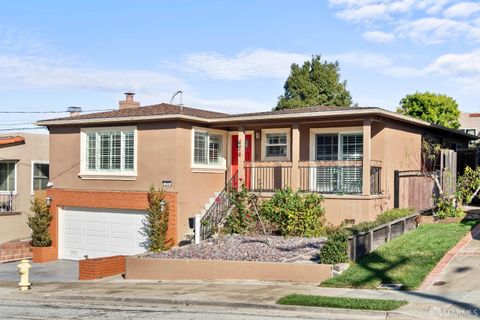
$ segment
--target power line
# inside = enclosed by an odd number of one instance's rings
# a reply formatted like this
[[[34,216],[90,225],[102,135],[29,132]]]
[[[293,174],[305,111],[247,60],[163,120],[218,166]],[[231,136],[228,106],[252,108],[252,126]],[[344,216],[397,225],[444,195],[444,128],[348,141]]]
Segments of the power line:
[[[34,123],[30,122],[25,122],[27,123],[17,123],[1,124],[0,122],[0,127],[12,126],[25,125],[31,125]]]
[[[0,129],[0,132],[13,131],[31,130],[37,130],[41,129],[43,130],[46,128],[44,127],[26,127],[22,128],[12,128],[4,129]]]
[[[67,113],[70,111],[0,111],[0,114],[40,114],[59,113]],[[97,110],[83,110],[82,113],[87,112],[97,112],[108,111],[117,110],[115,109],[101,109]]]

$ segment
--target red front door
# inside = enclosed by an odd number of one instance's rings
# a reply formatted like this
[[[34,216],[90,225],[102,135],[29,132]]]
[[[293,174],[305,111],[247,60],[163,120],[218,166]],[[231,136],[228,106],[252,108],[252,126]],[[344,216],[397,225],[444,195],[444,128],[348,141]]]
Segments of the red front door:
[[[238,135],[232,135],[232,151],[231,172],[233,176],[238,170],[238,159],[239,155],[238,142]],[[245,161],[248,162],[252,161],[252,134],[246,134],[245,137],[244,154],[245,152]],[[245,171],[245,185],[248,189],[250,186],[250,182],[251,174],[250,170]],[[232,183],[232,186],[237,189],[238,185],[238,174],[237,177]]]

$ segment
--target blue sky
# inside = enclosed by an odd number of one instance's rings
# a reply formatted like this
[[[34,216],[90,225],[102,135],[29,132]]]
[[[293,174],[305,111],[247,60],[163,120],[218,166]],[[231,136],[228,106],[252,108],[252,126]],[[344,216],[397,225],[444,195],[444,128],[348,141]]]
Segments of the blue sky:
[[[342,77],[346,79],[354,101],[363,106],[376,106],[394,110],[404,94],[427,90],[448,94],[456,99],[464,111],[479,111],[480,73],[480,2],[455,0],[392,0],[260,1],[105,1],[5,1],[0,12],[0,111],[63,111],[69,106],[80,106],[87,110],[116,108],[123,92],[133,90],[141,104],[167,102],[176,90],[184,90],[183,102],[190,106],[235,113],[272,109],[282,92],[291,62],[301,63],[314,54],[322,54],[327,60],[340,62]],[[20,124],[54,116],[33,114],[11,115],[0,114],[0,128],[14,128],[16,123]]]

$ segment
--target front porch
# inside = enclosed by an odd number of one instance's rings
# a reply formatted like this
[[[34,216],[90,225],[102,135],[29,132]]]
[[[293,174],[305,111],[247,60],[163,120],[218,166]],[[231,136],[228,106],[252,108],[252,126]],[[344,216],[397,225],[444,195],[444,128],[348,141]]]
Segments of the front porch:
[[[376,195],[381,194],[380,182],[382,166],[382,161],[371,161],[367,169],[369,173],[367,184],[370,183],[369,194],[363,194],[364,177],[363,172],[364,168],[363,161],[358,160],[356,161],[299,161],[296,165],[292,162],[244,162],[244,184],[247,190],[257,192],[273,192],[278,189],[289,188],[303,192],[314,192],[324,194],[351,195]]]
[[[314,192],[329,195],[377,196],[383,194],[385,189],[383,178],[384,155],[383,148],[379,146],[385,139],[382,125],[369,119],[353,119],[334,125],[319,121],[307,123],[281,124],[274,128],[271,124],[246,126],[242,126],[235,130],[231,128],[221,128],[228,130],[227,175],[227,180],[233,179],[233,186],[244,185],[248,190],[258,192],[271,192],[286,187],[304,192]]]

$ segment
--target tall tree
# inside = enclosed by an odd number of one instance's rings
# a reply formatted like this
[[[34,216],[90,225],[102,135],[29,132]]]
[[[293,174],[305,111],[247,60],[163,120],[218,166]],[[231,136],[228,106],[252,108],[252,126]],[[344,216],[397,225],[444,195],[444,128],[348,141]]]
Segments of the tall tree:
[[[284,85],[285,93],[279,97],[275,110],[286,109],[290,109],[308,106],[322,105],[335,106],[349,106],[353,103],[350,93],[346,88],[348,82],[340,80],[340,68],[337,60],[333,63],[321,60],[321,55],[314,55],[310,61],[305,61],[301,67],[295,63],[291,65],[291,72]]]
[[[431,93],[427,91],[424,93],[417,92],[413,94],[408,94],[400,101],[400,105],[397,111],[402,114],[411,116],[432,123],[455,129],[459,128],[460,124],[459,120],[460,112],[457,102],[452,97],[442,94]]]

